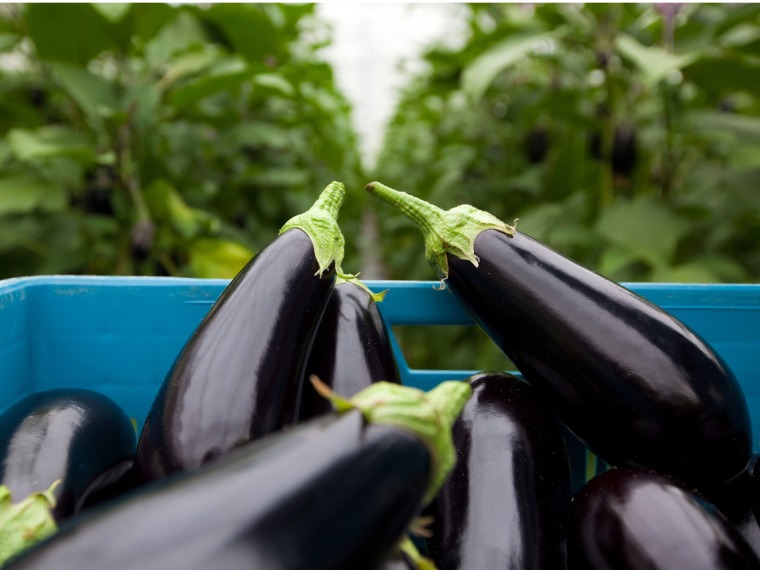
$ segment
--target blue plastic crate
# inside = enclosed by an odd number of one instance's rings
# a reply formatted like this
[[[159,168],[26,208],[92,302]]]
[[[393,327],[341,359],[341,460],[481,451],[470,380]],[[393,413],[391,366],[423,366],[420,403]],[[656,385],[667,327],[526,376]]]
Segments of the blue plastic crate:
[[[43,276],[0,281],[0,364],[4,378],[0,386],[0,409],[32,391],[65,386],[89,387],[114,398],[141,426],[157,389],[182,346],[229,281],[173,278]],[[760,285],[629,284],[625,285],[671,313],[695,330],[725,359],[740,381],[748,402],[756,435],[760,422]],[[367,284],[374,290],[389,289],[386,299],[379,307],[387,325],[465,325],[474,323],[449,291],[436,289],[438,282],[372,281]],[[443,380],[465,378],[475,371],[410,369],[391,333],[403,383],[427,389]],[[760,441],[754,440],[754,451],[760,451]],[[576,450],[574,465],[580,469]]]

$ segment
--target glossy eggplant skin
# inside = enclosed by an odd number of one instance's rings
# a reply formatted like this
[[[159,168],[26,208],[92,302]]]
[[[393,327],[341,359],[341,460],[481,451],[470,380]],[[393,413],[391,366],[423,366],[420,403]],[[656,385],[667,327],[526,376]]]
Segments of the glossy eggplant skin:
[[[722,360],[693,331],[657,307],[622,286],[580,266],[541,243],[519,232],[513,237],[491,229],[478,234],[474,244],[479,266],[449,255],[448,286],[563,422],[596,454],[609,464],[649,467],[695,485],[719,483],[737,475],[747,466],[750,456],[751,428],[747,405],[738,382]]]
[[[57,503],[52,510],[53,517],[59,522],[67,519],[80,511],[89,498],[98,493],[103,494],[129,464],[135,451],[136,437],[135,431],[127,415],[113,400],[102,394],[91,390],[76,388],[60,388],[33,393],[17,401],[0,415],[0,483],[8,487],[14,501],[19,501],[33,492],[46,491],[55,480],[61,480],[54,491]]]
[[[675,569],[706,570],[754,570],[760,568],[760,563],[752,550],[719,514],[710,512],[701,506],[690,494],[667,478],[652,471],[635,468],[618,468],[606,472],[592,479],[574,498],[568,525],[568,552],[569,566],[575,570],[671,570]]]
[[[366,424],[361,412],[355,409],[342,416],[331,414],[261,439],[199,469],[156,482],[74,520],[12,562],[6,569],[97,570],[108,568],[123,570],[181,569],[186,570],[231,570],[257,568],[269,570],[338,570],[373,569],[381,567],[392,553],[409,523],[418,512],[430,479],[431,461],[428,449],[416,435],[395,427]]]
[[[334,284],[334,268],[317,277],[318,265],[310,238],[301,229],[291,229],[280,235],[247,264],[226,288],[183,348],[159,390],[143,428],[138,444],[134,470],[138,481],[145,482],[197,467],[242,445],[295,422],[306,358]]]
[[[432,535],[427,542],[429,555],[440,570],[540,570],[559,570],[565,567],[563,523],[566,518],[571,498],[569,461],[558,423],[537,399],[531,386],[515,376],[498,372],[483,372],[468,378],[474,392],[452,428],[458,464],[426,513],[433,516]]]
[[[758,456],[753,454],[749,465],[740,475],[726,482],[707,489],[702,489],[697,496],[703,506],[712,512],[717,510],[744,539],[758,557],[760,557],[760,526],[757,519],[752,499],[753,495],[753,486],[757,484],[755,469],[757,464]]]
[[[348,398],[375,382],[380,381],[401,383],[390,341],[375,301],[365,289],[346,281],[336,286],[329,300],[310,353],[306,369],[306,378],[314,374],[341,396]],[[305,420],[331,411],[331,404],[316,392],[311,384],[305,382],[300,409],[300,419]]]

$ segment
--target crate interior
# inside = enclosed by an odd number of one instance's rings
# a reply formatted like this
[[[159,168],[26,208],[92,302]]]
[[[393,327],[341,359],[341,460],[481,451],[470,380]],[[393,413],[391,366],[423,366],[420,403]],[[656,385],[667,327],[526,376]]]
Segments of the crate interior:
[[[0,390],[3,408],[30,391],[66,386],[94,388],[113,398],[141,426],[157,389],[183,345],[228,282],[195,279],[50,277],[0,281],[0,357],[5,375]],[[760,419],[760,286],[724,286],[629,284],[631,288],[672,313],[706,339],[730,366],[743,386],[757,435]],[[429,282],[369,282],[373,289],[390,289],[380,308],[389,331],[396,325],[465,325],[473,322],[449,292],[438,290]],[[426,390],[443,380],[464,378],[474,371],[452,370],[410,370],[394,337],[394,346],[403,382]],[[587,470],[587,459],[581,447],[573,446],[574,466],[579,473]],[[760,451],[759,441],[754,439],[754,452]]]

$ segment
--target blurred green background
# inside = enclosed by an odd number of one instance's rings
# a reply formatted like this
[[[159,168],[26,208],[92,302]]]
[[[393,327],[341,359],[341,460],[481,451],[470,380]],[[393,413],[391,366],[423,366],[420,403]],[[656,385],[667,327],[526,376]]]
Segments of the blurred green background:
[[[369,201],[360,188],[373,178],[449,208],[465,201],[510,222],[579,262],[620,281],[758,282],[760,267],[760,4],[474,4],[467,6],[468,33],[457,49],[433,45],[424,53],[424,70],[409,76],[374,168],[363,167],[349,106],[320,50],[330,41],[330,31],[311,5],[281,4],[3,4],[0,13],[0,278],[49,273],[230,277],[273,238],[283,221],[305,209],[329,180],[342,180],[350,191],[340,219],[347,240],[346,271],[359,271],[372,259],[367,278],[432,279],[417,230],[383,203]],[[422,339],[430,331],[398,331],[412,366],[485,369],[504,366],[503,357],[467,327],[437,330],[434,343]]]
[[[231,277],[272,238],[289,217],[306,209],[326,184],[336,178],[355,188],[363,181],[347,100],[336,90],[331,67],[316,54],[328,34],[315,32],[314,5],[223,4],[174,6],[165,4],[4,4],[0,21],[0,48],[4,56],[0,72],[0,277],[46,273],[129,274]],[[345,232],[358,225],[356,201],[344,209]]]

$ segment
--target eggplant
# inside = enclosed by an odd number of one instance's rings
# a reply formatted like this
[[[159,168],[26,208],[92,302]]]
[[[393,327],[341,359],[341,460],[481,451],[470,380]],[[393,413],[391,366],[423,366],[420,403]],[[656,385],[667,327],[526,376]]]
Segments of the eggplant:
[[[439,478],[441,439],[451,444],[450,427],[466,399],[468,386],[456,381],[425,394],[403,386],[383,402],[385,382],[361,401],[357,399],[339,414],[329,414],[250,443],[202,467],[144,485],[130,494],[70,521],[54,535],[36,545],[10,563],[6,569],[81,570],[110,568],[143,570],[172,568],[230,570],[256,568],[274,570],[379,568],[391,556],[406,529]]]
[[[315,375],[336,392],[345,397],[350,397],[377,381],[401,383],[391,344],[376,303],[377,296],[361,285],[338,279],[322,319],[307,362],[306,376]],[[301,421],[329,412],[331,408],[329,401],[319,395],[308,382],[302,395],[299,417]]]
[[[134,428],[128,416],[111,398],[92,390],[77,388],[60,388],[33,393],[19,400],[0,414],[0,483],[7,487],[13,500],[18,501],[34,493],[43,493],[58,481],[51,493],[54,504],[50,512],[58,523],[78,513],[96,493],[105,496],[110,485],[114,484],[128,468],[135,452],[136,436]]]
[[[137,481],[143,483],[195,468],[240,446],[296,422],[306,359],[342,262],[344,241],[336,222],[345,191],[342,184],[333,181],[322,193],[311,209],[286,223],[276,238],[244,267],[225,289],[182,349],[156,395],[142,430],[135,459],[134,472]]]
[[[756,469],[758,456],[753,454],[749,466],[738,476],[729,481],[709,489],[701,490],[697,497],[708,510],[717,510],[745,540],[759,558],[760,556],[760,526],[757,519],[753,500],[753,488],[758,485]]]
[[[524,381],[512,375],[498,372],[481,372],[467,379],[474,391],[452,429],[457,458],[456,466],[428,510],[433,521],[427,543],[429,555],[440,570],[503,570],[559,570],[565,567],[564,524],[571,498],[569,459],[558,423],[537,399],[531,387]]]
[[[588,448],[608,464],[649,467],[696,486],[717,484],[743,472],[750,459],[751,428],[747,405],[739,383],[724,361],[693,331],[665,311],[618,284],[583,267],[487,213],[465,205],[445,211],[412,196],[372,182],[366,190],[397,207],[420,226],[425,240],[427,258],[449,289],[537,391],[541,398]]]
[[[760,562],[751,549],[719,513],[711,513],[683,488],[668,478],[654,472],[638,468],[615,468],[594,478],[574,497],[568,524],[568,565],[575,570],[669,570],[678,569],[701,570],[755,570],[760,568]]]

